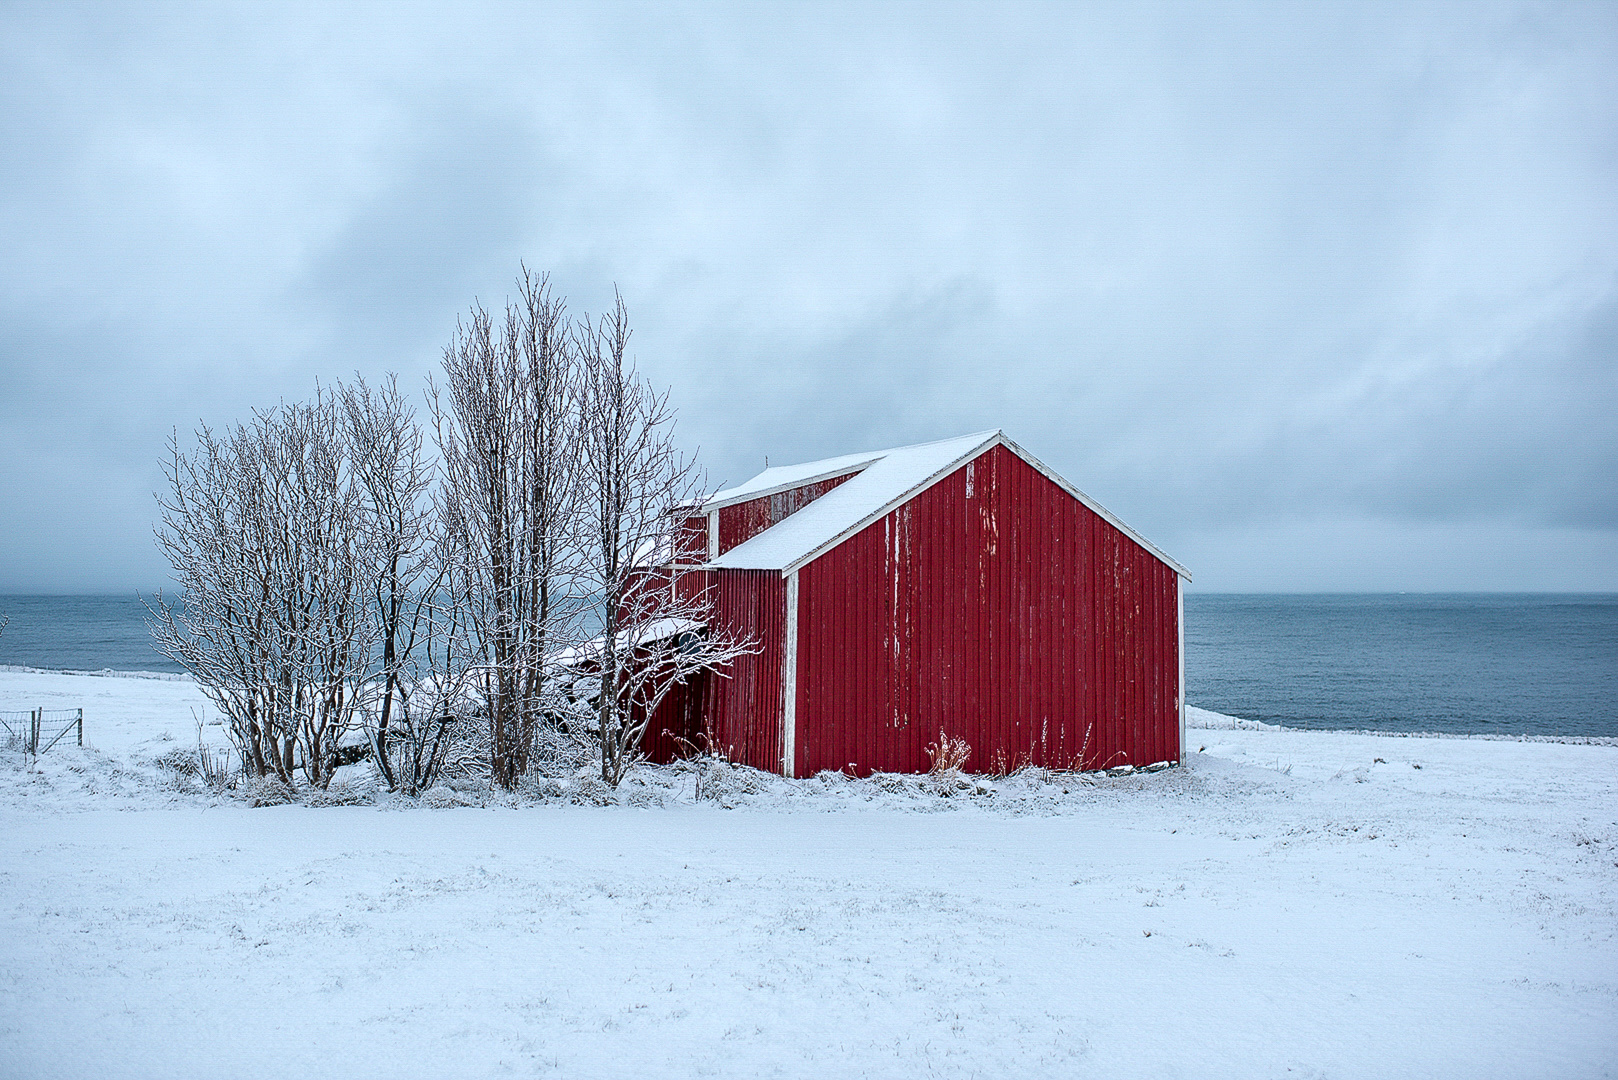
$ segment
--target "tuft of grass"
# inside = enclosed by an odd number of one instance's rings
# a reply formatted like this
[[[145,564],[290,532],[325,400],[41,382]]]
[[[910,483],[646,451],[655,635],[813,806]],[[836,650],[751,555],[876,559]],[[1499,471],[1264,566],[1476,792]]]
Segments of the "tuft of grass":
[[[960,773],[971,756],[972,748],[964,738],[949,738],[941,728],[938,741],[928,745],[925,749],[931,761],[930,774],[936,777]]]

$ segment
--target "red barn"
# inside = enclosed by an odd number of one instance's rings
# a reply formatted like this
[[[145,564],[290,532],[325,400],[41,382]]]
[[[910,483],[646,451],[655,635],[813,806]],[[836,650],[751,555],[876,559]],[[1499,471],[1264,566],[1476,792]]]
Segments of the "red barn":
[[[756,639],[761,651],[672,693],[648,726],[646,750],[654,760],[669,760],[683,742],[725,750],[733,760],[793,777],[824,770],[916,772],[930,767],[926,747],[943,733],[971,744],[968,772],[1002,772],[1020,765],[1086,769],[1180,761],[1183,741],[1183,582],[1190,573],[997,430],[949,440],[774,468],[704,501],[686,520],[691,566],[713,590],[716,621]]]

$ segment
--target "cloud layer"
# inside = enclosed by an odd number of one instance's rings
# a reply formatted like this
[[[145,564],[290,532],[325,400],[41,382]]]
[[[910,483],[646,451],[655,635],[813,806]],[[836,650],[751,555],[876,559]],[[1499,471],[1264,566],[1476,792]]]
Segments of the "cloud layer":
[[[892,5],[762,5],[173,7],[8,6],[0,66],[0,589],[123,588],[164,579],[149,538],[161,443],[170,429],[221,423],[356,370],[420,383],[469,302],[501,303],[520,262],[549,270],[577,313],[602,309],[616,283],[630,302],[642,370],[674,388],[683,433],[718,481],[739,481],[761,465],[1000,427],[1195,569],[1200,588],[1618,588],[1618,63],[1618,17],[1610,5]]]

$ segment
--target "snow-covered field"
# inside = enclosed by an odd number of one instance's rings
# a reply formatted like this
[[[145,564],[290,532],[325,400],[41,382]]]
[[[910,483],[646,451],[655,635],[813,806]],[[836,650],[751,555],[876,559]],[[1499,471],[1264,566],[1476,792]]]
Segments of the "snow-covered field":
[[[200,695],[186,682],[0,672],[0,709],[84,706],[87,749],[54,750],[32,767],[14,753],[0,758],[0,1076],[300,1077],[665,1076],[1139,1077],[1606,1076],[1618,1073],[1618,746],[1278,731],[1197,715],[1189,768],[1114,779],[1036,776],[958,786],[947,799],[916,779],[788,781],[714,777],[698,802],[694,774],[643,777],[629,805],[572,805],[563,793],[523,805],[437,809],[408,805],[250,807],[208,795],[153,760],[195,744]]]

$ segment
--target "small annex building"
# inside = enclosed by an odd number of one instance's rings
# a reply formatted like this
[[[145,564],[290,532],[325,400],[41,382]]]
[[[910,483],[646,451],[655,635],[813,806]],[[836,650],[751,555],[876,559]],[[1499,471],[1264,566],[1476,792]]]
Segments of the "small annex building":
[[[794,777],[825,770],[917,772],[929,769],[928,746],[944,734],[971,744],[968,772],[1004,772],[1022,765],[1084,769],[1180,762],[1184,738],[1182,567],[997,430],[936,442],[772,468],[689,509],[678,545],[681,575],[693,573],[712,591],[714,620],[755,640],[760,650],[721,672],[708,672],[671,692],[648,723],[645,749],[651,760],[669,761],[690,746],[713,746],[737,762]]]

